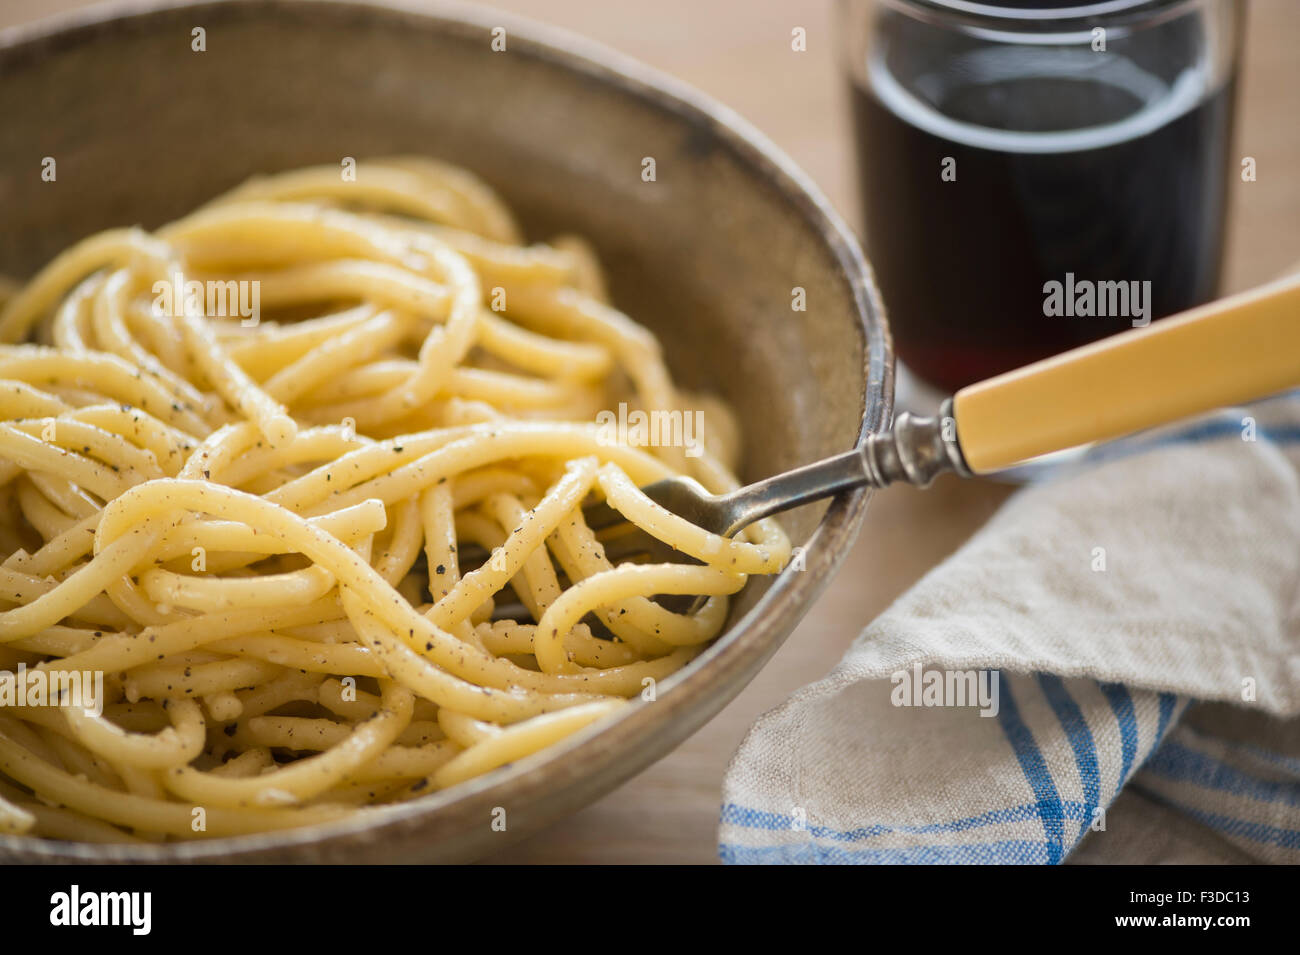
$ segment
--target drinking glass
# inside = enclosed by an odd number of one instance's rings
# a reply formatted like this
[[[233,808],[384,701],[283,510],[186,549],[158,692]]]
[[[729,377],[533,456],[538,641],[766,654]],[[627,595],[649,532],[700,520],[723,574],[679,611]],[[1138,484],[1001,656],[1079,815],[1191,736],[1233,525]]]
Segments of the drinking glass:
[[[900,359],[920,378],[946,391],[1206,301],[1218,293],[1228,178],[1238,172],[1229,150],[1243,11],[1238,0],[984,0],[841,0],[839,13],[851,85],[866,249],[876,273]]]

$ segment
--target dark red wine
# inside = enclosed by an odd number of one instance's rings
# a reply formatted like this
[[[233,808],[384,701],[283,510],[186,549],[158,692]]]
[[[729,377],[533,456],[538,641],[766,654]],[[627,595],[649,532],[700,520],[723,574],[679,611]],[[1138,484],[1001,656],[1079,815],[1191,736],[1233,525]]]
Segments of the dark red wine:
[[[1233,85],[1205,92],[1191,67],[1176,82],[1164,83],[1134,64],[1113,61],[1102,71],[1087,51],[1019,64],[1004,51],[984,50],[954,71],[959,81],[916,83],[932,101],[904,92],[878,62],[869,72],[871,89],[854,88],[854,110],[862,176],[867,252],[875,270],[900,358],[921,377],[947,391],[1142,323],[1142,307],[1150,320],[1205,302],[1217,292],[1221,252]],[[1128,283],[1135,295],[1124,314],[1045,314],[1046,282]],[[943,181],[945,167],[956,181]]]

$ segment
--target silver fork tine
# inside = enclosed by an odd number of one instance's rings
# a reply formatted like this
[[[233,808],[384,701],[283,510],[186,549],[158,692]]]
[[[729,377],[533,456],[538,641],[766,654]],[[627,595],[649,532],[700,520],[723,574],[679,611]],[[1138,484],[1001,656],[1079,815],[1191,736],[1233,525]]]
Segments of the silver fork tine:
[[[583,506],[582,511],[584,521],[591,530],[598,532],[606,528],[625,522],[623,515],[608,505],[605,501],[601,500]]]

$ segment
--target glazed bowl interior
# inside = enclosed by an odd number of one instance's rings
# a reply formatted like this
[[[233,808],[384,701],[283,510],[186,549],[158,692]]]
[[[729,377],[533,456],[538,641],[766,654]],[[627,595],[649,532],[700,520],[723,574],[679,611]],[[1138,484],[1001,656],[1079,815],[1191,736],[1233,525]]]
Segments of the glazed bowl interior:
[[[100,229],[125,225],[160,226],[254,173],[389,154],[426,153],[467,167],[493,185],[520,216],[532,240],[575,231],[595,242],[617,306],[657,333],[679,383],[725,397],[739,414],[745,445],[743,476],[752,480],[853,447],[863,432],[889,422],[892,367],[888,341],[867,271],[851,237],[804,178],[747,126],[717,106],[607,51],[488,11],[421,4],[420,12],[353,4],[256,1],[104,12],[0,35],[0,273],[26,277],[69,243]],[[365,823],[209,842],[132,848],[71,845],[8,837],[0,840],[0,856],[11,859],[355,861],[468,858],[504,841],[489,825],[493,807],[508,807],[514,837],[606,791],[681,741],[739,690],[788,634],[853,540],[867,496],[860,493],[782,517],[795,543],[806,547],[806,570],[751,581],[735,604],[724,637],[644,704],[613,724],[450,791],[402,805]],[[492,50],[492,27],[505,25],[506,51]],[[56,159],[56,181],[40,178],[45,156]],[[206,52],[190,49],[195,27],[205,30]],[[796,287],[805,290],[806,311],[791,308]],[[652,157],[654,181],[642,176]]]

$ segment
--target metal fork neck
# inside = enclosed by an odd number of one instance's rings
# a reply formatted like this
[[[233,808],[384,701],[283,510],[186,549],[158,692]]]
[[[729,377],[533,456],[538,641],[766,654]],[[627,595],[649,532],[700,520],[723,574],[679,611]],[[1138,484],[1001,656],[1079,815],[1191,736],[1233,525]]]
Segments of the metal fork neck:
[[[882,488],[902,481],[922,488],[946,470],[965,476],[970,474],[959,447],[949,399],[936,417],[917,417],[905,412],[898,416],[891,430],[870,435],[854,450],[756,483],[721,496],[719,500],[725,515],[716,530],[728,536],[754,521],[805,503],[864,486]]]
[[[918,417],[904,411],[896,418],[892,428],[882,433],[869,435],[860,447],[868,484],[880,489],[893,483],[904,482],[919,487],[926,487],[940,474],[951,471],[963,476],[971,475],[957,440],[955,421],[952,415],[952,399],[946,399],[937,416]]]

